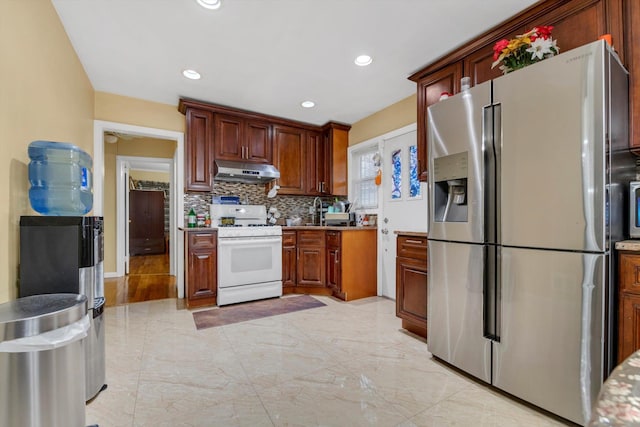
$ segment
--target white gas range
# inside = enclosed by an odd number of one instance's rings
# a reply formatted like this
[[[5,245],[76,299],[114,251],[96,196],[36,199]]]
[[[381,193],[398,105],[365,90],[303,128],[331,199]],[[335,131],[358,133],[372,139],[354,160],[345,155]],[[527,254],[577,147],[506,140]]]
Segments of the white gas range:
[[[267,225],[267,214],[265,205],[233,205],[211,204],[212,227],[217,228],[218,242],[218,285],[217,304],[222,305],[282,296],[282,227],[273,225]]]

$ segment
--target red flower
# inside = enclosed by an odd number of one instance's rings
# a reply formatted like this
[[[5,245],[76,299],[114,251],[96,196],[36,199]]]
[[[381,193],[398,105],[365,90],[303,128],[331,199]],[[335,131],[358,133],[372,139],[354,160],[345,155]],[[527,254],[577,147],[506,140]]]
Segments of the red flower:
[[[505,39],[502,39],[495,43],[494,47],[493,48],[494,53],[493,57],[494,61],[497,60],[504,49],[508,47],[509,41]]]
[[[552,26],[539,26],[534,29],[537,36],[543,38],[543,39],[547,39],[549,38],[554,27]]]

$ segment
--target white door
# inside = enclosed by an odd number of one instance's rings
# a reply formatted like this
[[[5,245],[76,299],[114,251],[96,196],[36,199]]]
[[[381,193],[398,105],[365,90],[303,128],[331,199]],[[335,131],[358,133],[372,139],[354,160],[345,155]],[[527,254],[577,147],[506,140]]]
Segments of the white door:
[[[418,183],[417,178],[417,159],[416,132],[415,125],[390,133],[388,138],[383,137],[382,174],[381,210],[378,217],[379,249],[379,263],[381,267],[380,280],[380,295],[396,300],[396,231],[404,231],[427,232],[428,227],[427,190],[426,183]]]

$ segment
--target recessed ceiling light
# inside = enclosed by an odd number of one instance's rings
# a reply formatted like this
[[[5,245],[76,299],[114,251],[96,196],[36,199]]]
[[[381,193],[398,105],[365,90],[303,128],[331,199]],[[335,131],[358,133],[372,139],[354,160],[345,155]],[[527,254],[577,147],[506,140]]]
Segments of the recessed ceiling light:
[[[361,66],[366,66],[372,63],[372,58],[368,55],[360,55],[354,61],[356,65]]]
[[[196,80],[200,79],[201,77],[200,73],[197,72],[197,71],[190,69],[186,69],[182,71],[183,76],[189,79]]]
[[[302,107],[307,108],[311,108],[315,106],[315,103],[313,101],[307,100],[308,101],[303,101],[301,104]]]
[[[197,3],[203,7],[209,9],[213,10],[218,9],[221,5],[221,0],[197,0]]]

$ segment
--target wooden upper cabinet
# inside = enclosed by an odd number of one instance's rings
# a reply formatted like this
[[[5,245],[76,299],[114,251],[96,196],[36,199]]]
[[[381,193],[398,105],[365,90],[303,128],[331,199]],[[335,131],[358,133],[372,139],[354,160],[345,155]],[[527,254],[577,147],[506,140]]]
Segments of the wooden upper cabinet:
[[[324,180],[323,193],[338,196],[347,196],[348,186],[347,152],[349,143],[348,135],[349,135],[350,126],[338,123],[331,122],[323,127],[324,147],[325,152],[324,156],[325,160],[324,165]]]
[[[614,48],[630,73],[631,125],[631,149],[636,148],[640,153],[640,77],[635,77],[640,71],[640,55],[633,55],[633,49],[640,45],[640,1],[613,0],[548,0],[538,2],[509,19],[466,43],[459,48],[431,63],[408,78],[417,83],[418,121],[418,155],[421,180],[426,179],[427,134],[426,111],[427,107],[437,100],[441,92],[456,92],[460,77],[469,76],[473,85],[502,76],[499,67],[492,69],[494,44],[501,39],[510,39],[539,25],[554,25],[552,36],[556,41],[561,53],[594,41],[601,35],[607,33],[612,35]]]
[[[625,19],[626,17],[625,25],[627,29],[627,43],[625,47],[626,66],[630,72],[629,80],[630,120],[630,147],[637,155],[640,150],[640,2],[636,1],[626,1]],[[618,45],[614,37],[614,46]]]
[[[303,129],[285,126],[274,125],[273,130],[273,136],[274,166],[280,171],[280,178],[276,181],[280,187],[279,194],[288,195],[301,195],[306,194],[306,174],[305,153],[306,149],[305,130]]]
[[[307,172],[307,195],[323,195],[346,196],[348,183],[347,166],[348,133],[351,126],[331,122],[324,126],[322,132],[307,131],[307,150],[306,154]]]
[[[323,194],[325,183],[325,144],[322,133],[318,131],[306,131],[306,152],[305,193],[309,195],[319,195]]]
[[[246,160],[253,162],[266,163],[268,164],[272,162],[272,156],[271,125],[265,122],[255,121],[247,121],[246,126]]]
[[[270,126],[267,122],[254,121],[233,115],[215,114],[215,136],[214,140],[215,152],[215,159],[226,160],[231,160],[256,163],[271,163],[272,159],[272,148]]]
[[[280,171],[280,179],[268,186],[276,184],[280,186],[280,195],[307,195],[311,196],[328,195],[347,196],[347,154],[349,125],[331,122],[321,127],[268,115],[187,99],[181,99],[177,109],[186,116],[186,158],[185,187],[187,191],[213,191],[213,160],[224,160],[254,163],[274,164]]]
[[[239,160],[243,159],[244,149],[242,142],[243,119],[231,116],[227,116],[216,114],[215,119],[215,158],[227,160]]]
[[[488,45],[484,46],[473,52],[464,58],[463,63],[464,75],[471,77],[471,85],[474,86],[478,84],[498,77],[502,75],[502,72],[498,66],[492,69],[491,67],[494,61],[493,58],[493,51],[494,41]],[[524,27],[510,36],[504,37],[508,39],[513,37],[514,35],[524,33]]]
[[[418,167],[420,175],[420,181],[427,181],[428,157],[428,134],[427,111],[428,106],[438,102],[442,93],[445,92],[456,94],[460,89],[460,80],[462,77],[462,63],[458,62],[450,65],[427,76],[421,79],[417,83],[417,110],[418,130],[417,135]]]
[[[187,130],[186,134],[185,173],[185,189],[188,191],[212,191],[213,177],[212,179],[213,156],[213,115],[211,112],[194,109],[187,109],[186,113],[186,126]]]
[[[594,41],[601,35],[607,32],[607,17],[605,9],[605,1],[582,0],[567,3],[539,16],[511,31],[507,34],[503,34],[464,57],[464,74],[471,77],[472,86],[501,76],[502,72],[498,66],[492,69],[493,59],[493,47],[496,41],[503,39],[511,39],[530,30],[536,26],[553,25],[552,38],[556,41],[561,53]]]

